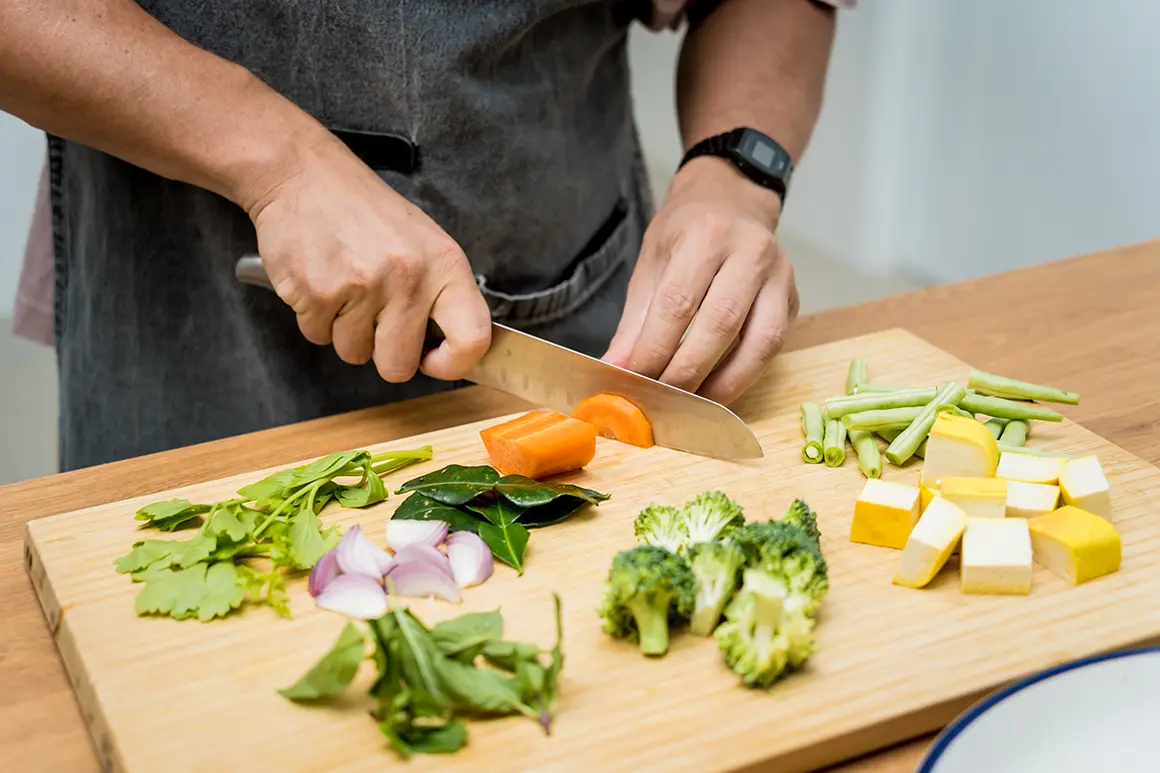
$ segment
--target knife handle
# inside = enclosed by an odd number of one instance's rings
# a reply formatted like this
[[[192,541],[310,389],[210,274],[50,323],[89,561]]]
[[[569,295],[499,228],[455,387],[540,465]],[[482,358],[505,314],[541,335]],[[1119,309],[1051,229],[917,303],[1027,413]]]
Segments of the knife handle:
[[[238,260],[235,266],[235,277],[239,282],[273,291],[273,286],[265,270],[260,256],[253,254],[247,254]],[[438,347],[446,337],[436,321],[428,317],[423,349],[424,354]]]

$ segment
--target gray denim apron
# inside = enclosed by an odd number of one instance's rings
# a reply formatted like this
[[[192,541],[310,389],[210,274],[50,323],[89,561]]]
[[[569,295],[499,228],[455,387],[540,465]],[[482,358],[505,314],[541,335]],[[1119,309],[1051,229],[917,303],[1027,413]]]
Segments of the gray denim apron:
[[[651,206],[631,108],[625,38],[635,4],[574,0],[350,0],[326,4],[307,0],[141,0],[144,8],[183,38],[246,67],[334,131],[396,190],[423,209],[464,248],[495,319],[587,353],[600,355],[614,331]],[[403,386],[382,382],[372,364],[358,367],[342,363],[331,347],[314,347],[300,335],[293,312],[271,292],[237,283],[232,272],[237,257],[256,251],[255,231],[242,209],[205,190],[167,180],[84,146],[49,137],[56,261],[56,335],[60,373],[61,467],[67,470],[460,387],[419,376]]]

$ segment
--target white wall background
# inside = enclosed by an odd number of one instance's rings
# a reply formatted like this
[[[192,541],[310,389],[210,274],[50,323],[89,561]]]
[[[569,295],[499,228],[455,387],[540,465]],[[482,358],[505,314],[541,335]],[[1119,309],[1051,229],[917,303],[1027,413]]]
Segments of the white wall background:
[[[783,226],[785,236],[815,252],[863,270],[886,274],[903,272],[934,282],[965,278],[1160,236],[1157,184],[1160,172],[1160,3],[1136,0],[866,0],[856,11],[842,13],[822,121],[795,182]],[[43,145],[39,133],[0,113],[0,318],[10,314]],[[631,49],[637,110],[650,163],[662,191],[680,156],[671,80],[680,36],[650,33],[634,29]]]

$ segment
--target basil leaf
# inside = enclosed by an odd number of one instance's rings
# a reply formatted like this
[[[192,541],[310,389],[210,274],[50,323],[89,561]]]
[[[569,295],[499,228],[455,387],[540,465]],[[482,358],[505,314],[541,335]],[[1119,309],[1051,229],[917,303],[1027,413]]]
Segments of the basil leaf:
[[[211,505],[203,504],[192,504],[186,499],[175,499],[147,505],[136,512],[135,519],[148,522],[146,526],[151,526],[162,531],[173,531],[188,524],[211,510]]]
[[[466,531],[477,532],[480,519],[473,515],[457,508],[448,506],[427,498],[421,494],[415,493],[406,499],[396,510],[391,518],[401,520],[441,520],[447,522],[451,531]]]
[[[441,469],[406,482],[395,493],[417,492],[422,494],[427,498],[446,505],[455,506],[465,504],[480,495],[492,491],[500,477],[494,469],[488,466],[473,466],[449,465]]]
[[[438,649],[446,655],[453,656],[491,642],[501,640],[503,635],[503,619],[498,609],[492,612],[474,613],[467,613],[435,625],[430,632],[431,638]]]
[[[467,732],[465,727],[459,720],[450,719],[441,726],[419,726],[393,719],[380,723],[380,730],[390,741],[392,746],[407,760],[415,754],[429,754],[452,753],[464,747],[467,741]]]
[[[610,498],[610,495],[568,484],[545,483],[517,475],[510,475],[499,479],[495,485],[494,490],[515,504],[525,508],[535,507],[546,504],[560,497],[566,496],[575,497],[592,504],[597,504]]]
[[[466,505],[467,509],[481,515],[494,525],[502,527],[510,524],[518,520],[523,512],[522,508],[502,498],[498,498],[488,502],[471,504]]]
[[[515,673],[520,662],[533,661],[537,659],[540,653],[539,648],[534,645],[519,642],[499,641],[489,642],[483,649],[482,655],[486,661],[494,666]]]
[[[487,669],[482,669],[450,659],[444,659],[439,665],[441,682],[449,698],[457,708],[482,714],[499,714],[525,710],[519,689],[513,681],[499,672]]]
[[[478,534],[491,550],[494,556],[505,563],[517,569],[518,574],[522,575],[525,555],[528,541],[530,535],[527,529],[518,523],[512,522],[501,526],[488,523],[479,523]]]
[[[582,508],[589,504],[586,500],[571,496],[561,496],[546,504],[524,510],[518,518],[519,522],[528,528],[540,528],[557,524],[565,520]]]
[[[434,644],[428,631],[422,624],[408,609],[392,613],[398,626],[398,638],[400,642],[401,665],[404,678],[414,694],[413,701],[423,701],[438,704],[447,703],[441,687],[438,668],[443,657]]]
[[[279,694],[293,701],[306,701],[337,696],[352,682],[364,657],[365,640],[362,632],[351,623],[347,623],[331,650],[292,686],[279,690]]]

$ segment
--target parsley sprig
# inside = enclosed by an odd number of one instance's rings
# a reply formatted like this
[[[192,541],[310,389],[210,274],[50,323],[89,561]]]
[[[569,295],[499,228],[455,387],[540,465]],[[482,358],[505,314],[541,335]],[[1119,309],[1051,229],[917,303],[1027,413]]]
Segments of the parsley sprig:
[[[284,574],[309,570],[340,538],[338,527],[324,527],[318,513],[331,501],[347,508],[364,508],[387,498],[388,491],[380,476],[433,457],[430,445],[411,450],[393,451],[374,455],[362,449],[335,453],[302,466],[279,471],[238,491],[238,497],[210,504],[193,504],[183,498],[157,502],[137,510],[136,519],[164,533],[197,526],[196,535],[186,540],[151,539],[134,543],[132,551],[116,560],[115,569],[144,584],[134,604],[138,615],[166,615],[178,619],[196,618],[204,622],[227,615],[247,601],[267,604],[283,617],[290,614]],[[260,559],[263,569],[255,568],[254,559]]]

